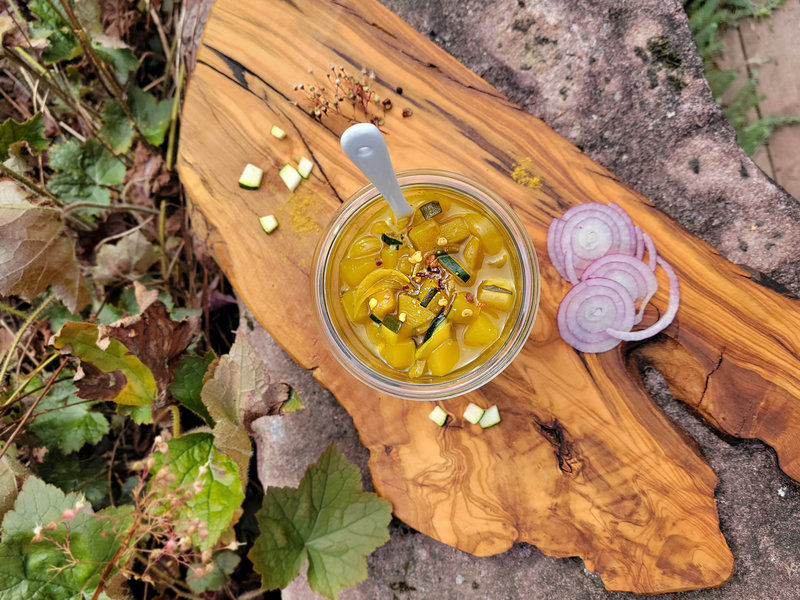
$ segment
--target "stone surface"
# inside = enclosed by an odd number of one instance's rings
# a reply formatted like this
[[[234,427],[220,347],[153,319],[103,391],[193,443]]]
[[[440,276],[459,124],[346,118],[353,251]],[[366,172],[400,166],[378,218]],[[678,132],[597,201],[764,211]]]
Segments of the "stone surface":
[[[525,108],[542,119],[730,259],[763,272],[792,291],[800,292],[800,256],[795,249],[800,238],[800,209],[797,202],[768,179],[736,146],[734,134],[710,96],[680,3],[670,2],[525,0],[463,1],[383,0],[386,5]],[[672,399],[657,373],[647,372],[644,377],[656,402],[695,440],[719,477],[717,495],[722,529],[737,560],[734,578],[723,588],[669,595],[680,600],[795,599],[800,588],[800,487],[778,470],[773,452],[761,443],[723,438]],[[393,523],[391,541],[368,558],[370,579],[341,594],[342,599],[553,599],[643,598],[629,594],[606,592],[597,576],[584,570],[581,560],[544,557],[536,548],[521,544],[498,556],[478,559]],[[265,485],[296,485],[307,465],[314,462],[330,441],[336,441],[345,454],[365,471],[366,457],[349,416],[309,373],[295,366],[258,326],[251,333],[251,342],[270,362],[275,379],[286,381],[299,389],[307,410],[258,422],[259,475]],[[301,577],[282,592],[285,599],[299,600],[314,597]]]
[[[748,20],[741,24],[738,31],[747,60],[759,72],[758,92],[766,97],[759,103],[758,109],[761,117],[800,115],[800,47],[796,42],[800,29],[800,0],[789,0],[768,19]],[[800,198],[800,161],[797,154],[800,149],[800,125],[777,128],[771,137],[768,146],[769,166],[777,182],[796,198]]]

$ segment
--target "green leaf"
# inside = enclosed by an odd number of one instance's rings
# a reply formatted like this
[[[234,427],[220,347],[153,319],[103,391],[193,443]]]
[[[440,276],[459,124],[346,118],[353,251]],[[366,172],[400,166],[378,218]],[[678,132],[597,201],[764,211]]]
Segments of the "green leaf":
[[[79,322],[68,322],[54,339],[53,346],[61,351],[80,358],[86,374],[78,383],[79,394],[85,399],[113,400],[119,404],[134,406],[150,405],[156,397],[156,383],[151,371],[118,340],[109,337],[98,342],[99,332],[97,325]]]
[[[135,70],[138,66],[138,61],[134,53],[126,46],[119,41],[109,37],[101,35],[96,37],[92,40],[91,45],[100,58],[101,58],[113,67],[115,75],[120,84],[124,84],[127,82],[131,72]]]
[[[305,407],[301,400],[299,395],[296,390],[292,389],[288,400],[282,404],[282,411],[286,414],[292,413],[298,410],[304,409]]]
[[[186,354],[182,356],[173,376],[173,381],[169,387],[169,391],[181,404],[201,417],[209,426],[213,427],[215,422],[209,413],[201,398],[204,377],[215,357],[213,351],[208,351],[205,355],[199,356]]]
[[[71,140],[53,146],[50,152],[50,163],[52,167],[60,171],[72,173],[86,178],[95,184],[108,186],[120,184],[124,179],[126,171],[124,164],[112,154],[96,139],[90,138],[82,146]]]
[[[31,149],[36,152],[46,149],[49,145],[49,140],[43,136],[45,132],[42,113],[38,113],[29,120],[19,123],[10,118],[6,119],[0,126],[0,162],[4,161],[9,158],[9,149],[12,144],[22,142],[26,142]]]
[[[28,202],[28,193],[13,181],[0,181],[0,274],[0,296],[18,295],[31,300],[50,287],[71,311],[76,311],[90,302],[90,296],[77,259],[73,240],[67,236],[60,211]]]
[[[32,476],[26,480],[15,502],[14,509],[7,514],[3,522],[0,546],[0,586],[4,600],[31,599],[71,599],[83,596],[84,591],[93,591],[100,579],[107,563],[116,555],[122,536],[131,523],[131,507],[110,508],[95,514],[87,507],[76,509],[77,502],[82,501],[82,496],[74,493],[66,495],[59,489]],[[45,526],[50,522],[54,526],[42,532],[43,540],[34,542],[34,529]],[[69,530],[62,515],[66,509],[75,510],[75,516],[68,520]],[[58,546],[69,544],[69,555]]]
[[[13,506],[18,494],[17,478],[23,478],[27,473],[27,469],[15,458],[8,451],[0,460],[0,524],[4,516]],[[8,449],[14,451],[14,445]]]
[[[190,487],[197,482],[202,483],[202,488],[190,499],[177,509],[177,519],[184,525],[197,519],[207,524],[208,534],[203,540],[198,531],[193,537],[194,544],[201,549],[212,548],[223,533],[232,526],[235,514],[241,506],[244,496],[241,486],[237,466],[231,459],[218,451],[214,445],[214,436],[204,432],[195,432],[167,441],[168,451],[167,455],[156,451],[153,455],[156,461],[153,472],[157,472],[165,463],[169,473],[175,475],[175,482],[159,484],[169,490],[173,490],[180,486]],[[150,481],[151,490],[163,479]]]
[[[284,588],[297,576],[308,558],[308,579],[312,591],[335,599],[342,588],[352,586],[367,577],[366,556],[389,539],[388,526],[391,516],[391,504],[375,494],[361,491],[360,470],[348,462],[335,445],[331,444],[315,464],[307,469],[298,488],[269,488],[257,516],[261,533],[248,555],[256,571],[261,574],[263,589]]]
[[[86,202],[98,205],[96,209],[80,209],[81,214],[97,215],[106,207],[110,205],[110,193],[108,189],[96,185],[83,176],[68,172],[59,172],[53,174],[46,185],[59,199],[68,204],[79,202]]]
[[[38,474],[48,483],[55,485],[66,493],[73,492],[81,492],[95,508],[106,506],[109,502],[108,493],[108,474],[109,464],[108,459],[101,455],[93,455],[86,458],[80,458],[75,455],[65,455],[57,449],[48,451],[38,469]]]
[[[138,128],[150,144],[158,146],[163,143],[165,135],[169,122],[173,100],[169,98],[159,102],[153,95],[134,86],[128,93],[128,105],[134,117]]]
[[[149,424],[153,422],[152,405],[133,406],[127,405],[119,405],[118,410],[119,414],[128,416],[137,424]]]
[[[106,142],[112,149],[115,154],[119,154],[127,152],[130,148],[136,132],[131,122],[126,115],[121,103],[115,99],[111,99],[105,103],[102,118],[104,124],[97,135]]]
[[[29,31],[32,38],[45,38],[48,44],[42,55],[42,59],[45,64],[51,64],[65,60],[70,60],[80,55],[82,51],[79,39],[73,32],[72,28],[67,24],[66,17],[59,11],[55,10],[47,0],[32,0],[27,4],[30,11],[41,19],[40,23],[29,23]]]
[[[83,400],[77,396],[75,387],[71,381],[61,381],[52,386],[50,392],[39,402],[36,415],[28,425],[28,429],[38,436],[44,445],[49,448],[60,447],[65,454],[76,452],[86,444],[97,444],[109,430],[109,423],[103,415],[97,412],[92,412],[91,407],[96,403]]]
[[[227,582],[230,576],[238,565],[240,561],[240,557],[237,553],[227,550],[222,550],[214,555],[213,559],[214,568],[212,572],[202,577],[193,577],[194,570],[199,565],[195,565],[191,570],[187,578],[187,583],[193,592],[199,594],[205,591],[216,591],[221,589]]]

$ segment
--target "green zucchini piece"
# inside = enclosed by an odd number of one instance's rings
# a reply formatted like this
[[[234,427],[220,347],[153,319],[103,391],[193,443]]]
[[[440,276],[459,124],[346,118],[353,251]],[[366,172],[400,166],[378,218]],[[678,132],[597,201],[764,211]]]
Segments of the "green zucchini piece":
[[[283,139],[287,136],[286,135],[285,131],[276,125],[272,125],[271,129],[270,130],[270,134],[277,138],[278,139]]]
[[[484,409],[471,402],[470,402],[464,412],[463,416],[466,420],[472,424],[478,424],[484,414]]]
[[[499,411],[496,405],[492,405],[492,406],[485,410],[484,414],[479,421],[480,426],[484,429],[500,423],[501,419],[499,413]]]
[[[379,325],[382,324],[382,320],[376,315],[374,313],[370,313],[369,316],[369,317],[371,320]]]
[[[382,326],[386,327],[395,333],[397,333],[402,325],[402,322],[395,316],[391,314],[387,314],[384,318],[382,322]]]
[[[460,279],[464,282],[468,282],[471,276],[453,257],[448,254],[443,254],[438,256],[439,262]]]
[[[442,409],[437,405],[429,414],[429,418],[440,427],[444,425],[449,415]]]
[[[280,177],[290,191],[294,191],[302,180],[301,176],[293,166],[289,164],[285,164],[280,170],[279,173]]]
[[[238,181],[239,186],[246,189],[258,189],[261,183],[263,174],[263,170],[256,166],[248,163],[245,167]]]
[[[268,234],[272,233],[278,226],[278,222],[274,215],[267,215],[259,218],[259,222],[263,230]]]
[[[442,212],[441,205],[436,201],[432,201],[422,205],[419,209],[425,220],[428,220]]]
[[[425,333],[423,339],[423,343],[429,339],[432,335],[436,329],[440,325],[445,321],[446,315],[444,311],[442,311],[434,318]]]
[[[309,178],[310,173],[313,168],[314,164],[311,160],[306,157],[302,157],[299,162],[297,170],[300,175],[305,179]]]
[[[427,308],[429,304],[439,291],[437,287],[431,287],[428,291],[424,297],[420,302],[420,306]]]
[[[394,246],[399,247],[404,243],[402,241],[397,239],[390,236],[385,233],[381,234],[381,240],[385,243],[390,246]]]
[[[481,289],[488,291],[507,294],[513,294],[513,291],[496,285],[486,285]]]

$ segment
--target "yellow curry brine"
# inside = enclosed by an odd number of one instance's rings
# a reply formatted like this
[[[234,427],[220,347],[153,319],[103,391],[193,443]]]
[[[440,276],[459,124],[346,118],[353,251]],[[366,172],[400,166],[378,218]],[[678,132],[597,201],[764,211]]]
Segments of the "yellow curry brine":
[[[410,191],[406,199],[416,208],[409,221],[397,224],[388,206],[377,212],[370,221],[354,234],[345,257],[339,265],[341,303],[353,330],[367,348],[389,366],[413,379],[424,377],[443,377],[465,367],[482,362],[504,336],[506,323],[515,306],[518,259],[509,255],[509,246],[500,228],[476,208],[475,203],[463,195],[422,188]]]

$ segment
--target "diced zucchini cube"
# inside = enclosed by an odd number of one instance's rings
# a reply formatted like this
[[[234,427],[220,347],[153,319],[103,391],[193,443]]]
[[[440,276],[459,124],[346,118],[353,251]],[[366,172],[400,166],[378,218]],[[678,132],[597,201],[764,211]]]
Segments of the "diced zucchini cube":
[[[274,215],[268,215],[260,217],[259,222],[263,230],[268,234],[272,233],[278,226],[278,221]]]
[[[429,413],[429,418],[435,423],[441,427],[447,421],[448,415],[445,411],[438,406],[437,406]]]
[[[484,413],[484,409],[475,404],[470,402],[464,411],[463,416],[466,420],[472,424],[478,424]]]
[[[493,405],[487,409],[486,409],[479,421],[480,426],[484,429],[500,423],[501,419],[499,413],[499,411],[496,405]]]

